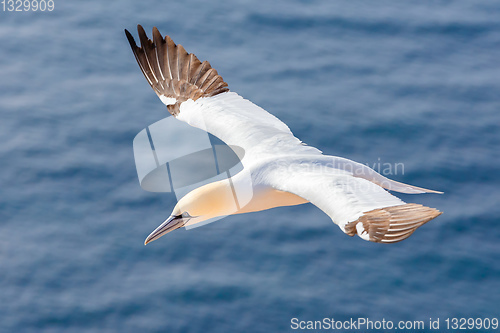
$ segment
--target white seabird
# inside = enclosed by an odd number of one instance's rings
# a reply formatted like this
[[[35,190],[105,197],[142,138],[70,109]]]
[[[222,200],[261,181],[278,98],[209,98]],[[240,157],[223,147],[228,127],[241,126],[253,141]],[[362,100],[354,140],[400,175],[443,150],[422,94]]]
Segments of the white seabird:
[[[143,28],[138,24],[138,31],[141,47],[137,46],[131,34],[126,29],[125,32],[141,70],[151,86],[172,115],[178,119],[212,134],[227,144],[243,148],[245,153],[241,161],[243,170],[230,178],[205,185],[195,189],[180,199],[167,219],[146,238],[145,244],[155,240],[169,232],[186,225],[198,223],[221,216],[266,210],[275,207],[297,205],[310,202],[322,210],[349,236],[357,235],[365,240],[382,243],[393,243],[407,238],[419,227],[442,213],[438,210],[417,204],[404,202],[385,190],[407,193],[443,193],[390,180],[367,166],[344,158],[324,155],[318,149],[305,145],[293,135],[288,126],[263,109],[228,89],[227,84],[217,72],[207,61],[200,62],[194,54],[187,53],[181,45],[176,45],[169,36],[162,37],[157,28],[153,28],[153,40],[148,39]],[[253,196],[242,205],[235,203],[235,189],[251,186]]]

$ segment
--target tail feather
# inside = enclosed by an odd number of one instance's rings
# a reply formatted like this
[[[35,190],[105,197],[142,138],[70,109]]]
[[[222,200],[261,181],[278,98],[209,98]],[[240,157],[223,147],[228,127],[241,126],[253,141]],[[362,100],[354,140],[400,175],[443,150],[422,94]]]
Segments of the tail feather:
[[[325,156],[325,162],[328,162],[336,168],[350,172],[355,177],[365,179],[374,183],[387,190],[410,194],[434,193],[441,194],[444,192],[442,192],[423,188],[399,182],[390,179],[380,174],[373,169],[366,165],[344,158],[333,156]]]
[[[385,179],[379,185],[389,190],[395,191],[398,192],[411,194],[428,193],[443,194],[443,192],[424,188],[411,185],[395,181],[384,177]]]

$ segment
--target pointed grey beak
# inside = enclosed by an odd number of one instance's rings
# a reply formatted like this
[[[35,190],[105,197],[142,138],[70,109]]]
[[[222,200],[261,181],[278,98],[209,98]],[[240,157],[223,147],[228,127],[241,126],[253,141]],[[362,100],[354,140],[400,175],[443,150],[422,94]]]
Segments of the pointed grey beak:
[[[148,243],[153,241],[172,231],[181,227],[185,225],[185,223],[189,220],[188,218],[184,218],[180,215],[178,216],[171,216],[166,220],[149,235],[146,239],[144,244],[147,245]]]

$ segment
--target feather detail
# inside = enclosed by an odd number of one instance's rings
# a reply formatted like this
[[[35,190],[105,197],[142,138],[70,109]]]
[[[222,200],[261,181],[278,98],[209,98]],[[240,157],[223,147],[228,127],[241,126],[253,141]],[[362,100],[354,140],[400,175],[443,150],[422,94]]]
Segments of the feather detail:
[[[153,89],[159,97],[163,96],[162,101],[171,101],[166,107],[172,115],[177,116],[180,111],[180,104],[189,99],[196,100],[202,97],[210,97],[228,91],[227,84],[219,74],[210,65],[208,61],[200,62],[196,56],[187,52],[182,45],[176,45],[169,36],[163,37],[155,26],[153,29],[153,40],[148,38],[142,26],[138,25],[138,33],[141,46],[137,46],[133,37],[126,29],[125,32],[133,52],[142,72]]]
[[[442,214],[439,210],[414,203],[407,204],[377,209],[366,212],[359,218],[355,221],[346,224],[344,228],[346,234],[353,236],[357,234],[362,238],[373,242],[384,243],[393,243],[401,241],[407,238],[418,228],[424,224]]]

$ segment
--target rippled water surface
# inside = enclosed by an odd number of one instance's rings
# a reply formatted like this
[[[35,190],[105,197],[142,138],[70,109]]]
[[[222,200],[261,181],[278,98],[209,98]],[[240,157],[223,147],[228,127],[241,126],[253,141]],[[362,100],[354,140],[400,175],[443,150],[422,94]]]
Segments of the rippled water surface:
[[[499,231],[500,201],[500,3],[496,1],[293,1],[257,2],[245,1],[156,1],[148,3],[125,1],[55,1],[54,12],[0,12],[0,160],[0,332],[290,332],[292,318],[307,320],[364,318],[395,321],[441,319],[441,331],[447,317],[499,317],[500,291]],[[394,174],[393,179],[446,192],[442,195],[400,196],[404,200],[432,206],[445,212],[402,243],[386,246],[347,237],[323,213],[310,204],[236,216],[200,228],[176,231],[145,247],[142,240],[168,216],[175,202],[173,195],[144,192],[138,184],[131,141],[145,127],[165,117],[166,110],[141,75],[123,32],[124,27],[134,32],[138,22],[149,32],[155,26],[217,69],[232,89],[284,120],[301,140],[330,154],[342,156],[373,165],[404,163],[404,173]]]

